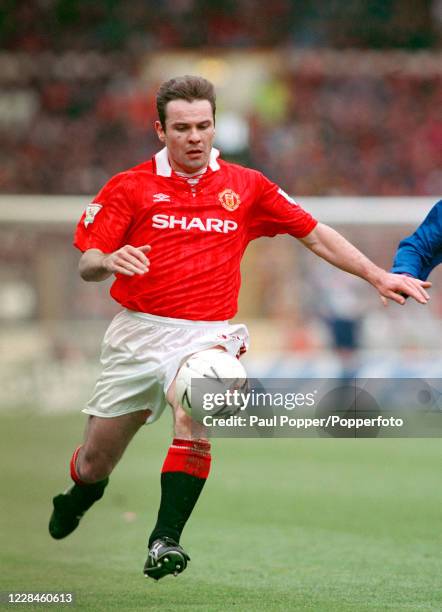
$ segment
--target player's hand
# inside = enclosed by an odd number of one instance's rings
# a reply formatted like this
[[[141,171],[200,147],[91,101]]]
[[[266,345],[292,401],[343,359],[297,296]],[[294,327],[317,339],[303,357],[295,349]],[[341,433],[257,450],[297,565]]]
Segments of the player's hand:
[[[405,304],[406,297],[413,297],[418,303],[425,304],[429,301],[430,297],[426,290],[431,287],[432,283],[428,281],[423,281],[409,276],[385,272],[385,270],[375,285],[380,295],[380,298],[384,306],[388,306],[388,300],[394,301],[401,305]]]
[[[135,247],[131,245],[125,245],[116,251],[106,256],[103,260],[103,266],[108,272],[121,274],[129,276],[142,275],[149,271],[150,261],[146,255],[151,249],[150,245],[144,245],[139,247]]]

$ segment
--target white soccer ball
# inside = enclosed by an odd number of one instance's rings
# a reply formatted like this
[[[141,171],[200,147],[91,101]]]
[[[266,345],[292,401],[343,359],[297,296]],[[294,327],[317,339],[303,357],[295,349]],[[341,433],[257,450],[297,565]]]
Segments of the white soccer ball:
[[[202,423],[204,415],[209,415],[217,417],[227,417],[235,414],[240,411],[242,405],[239,394],[247,392],[248,388],[247,373],[239,360],[221,348],[213,348],[196,353],[188,358],[179,369],[176,379],[176,397],[188,415],[197,421]],[[213,400],[216,394],[217,400],[216,406]],[[221,394],[228,400],[222,401]],[[233,393],[238,390],[238,394]]]

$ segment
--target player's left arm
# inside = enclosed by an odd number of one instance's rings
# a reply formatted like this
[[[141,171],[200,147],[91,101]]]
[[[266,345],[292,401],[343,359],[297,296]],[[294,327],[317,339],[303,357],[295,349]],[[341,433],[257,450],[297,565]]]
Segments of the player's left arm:
[[[334,229],[319,222],[314,229],[306,236],[300,239],[302,243],[314,253],[338,268],[362,278],[375,287],[380,295],[382,301],[386,306],[388,298],[400,304],[405,304],[404,295],[411,297],[421,304],[427,304],[429,296],[425,289],[430,287],[431,283],[413,278],[390,273],[379,267]]]

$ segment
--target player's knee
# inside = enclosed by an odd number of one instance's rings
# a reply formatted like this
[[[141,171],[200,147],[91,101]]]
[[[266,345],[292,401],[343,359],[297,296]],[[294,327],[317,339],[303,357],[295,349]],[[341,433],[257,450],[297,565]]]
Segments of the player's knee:
[[[185,412],[181,406],[177,405],[174,409],[174,417],[175,427],[176,433],[180,432],[182,434],[191,434],[192,430],[193,421],[189,415]]]
[[[176,437],[187,439],[207,439],[207,432],[204,426],[191,418],[183,409],[182,407],[178,405],[174,409],[174,433]]]
[[[176,386],[174,380],[167,393],[167,400],[171,406],[173,411],[174,425],[174,435],[180,438],[189,439],[193,437],[193,432],[195,425],[194,421],[191,418],[184,410],[176,398]]]

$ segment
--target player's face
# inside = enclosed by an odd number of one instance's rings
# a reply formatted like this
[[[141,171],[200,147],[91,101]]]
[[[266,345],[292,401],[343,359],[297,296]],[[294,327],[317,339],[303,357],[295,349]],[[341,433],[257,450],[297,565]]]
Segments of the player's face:
[[[191,102],[184,100],[171,100],[166,106],[165,131],[158,120],[155,124],[155,128],[160,139],[167,146],[170,164],[175,171],[189,173],[195,173],[207,166],[215,133],[214,121],[211,103],[207,100],[195,100]]]

